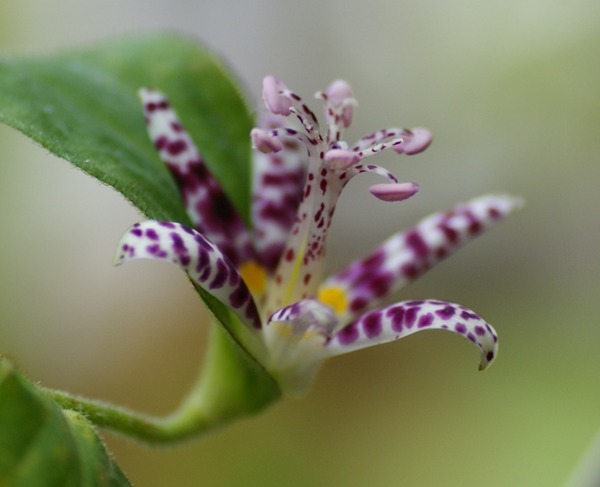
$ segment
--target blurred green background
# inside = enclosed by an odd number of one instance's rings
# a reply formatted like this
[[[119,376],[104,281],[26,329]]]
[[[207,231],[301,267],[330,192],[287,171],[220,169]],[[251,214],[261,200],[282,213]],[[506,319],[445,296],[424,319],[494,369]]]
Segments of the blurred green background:
[[[348,140],[385,126],[426,126],[434,132],[434,145],[416,158],[383,157],[380,161],[403,179],[420,182],[420,195],[400,205],[382,204],[365,191],[372,180],[355,182],[341,199],[330,239],[330,270],[335,270],[389,235],[429,213],[485,192],[502,189],[525,197],[527,208],[403,291],[401,299],[429,297],[455,301],[475,309],[497,328],[502,342],[499,359],[489,371],[477,373],[477,353],[460,338],[435,332],[328,361],[310,394],[299,400],[286,399],[257,417],[234,424],[214,436],[165,449],[147,448],[106,433],[108,445],[131,480],[138,486],[390,486],[563,486],[600,425],[599,226],[600,138],[600,5],[597,0],[411,1],[310,1],[290,3],[272,1],[108,0],[3,0],[0,4],[0,47],[3,53],[44,53],[125,34],[160,29],[189,33],[202,39],[227,58],[247,87],[248,95],[258,100],[262,76],[271,72],[307,98],[336,77],[350,81],[360,104]],[[175,267],[145,262],[113,269],[110,258],[125,227],[141,218],[119,195],[38,148],[16,132],[0,126],[0,351],[15,360],[30,376],[43,384],[159,414],[172,410],[195,376],[203,354],[207,317],[191,286]]]

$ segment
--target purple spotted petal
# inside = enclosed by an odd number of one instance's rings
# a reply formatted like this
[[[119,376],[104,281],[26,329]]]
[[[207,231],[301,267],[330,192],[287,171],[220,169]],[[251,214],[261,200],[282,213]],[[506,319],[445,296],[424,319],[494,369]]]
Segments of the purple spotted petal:
[[[270,272],[274,271],[281,256],[289,236],[290,231],[294,222],[304,187],[306,176],[307,157],[306,151],[296,139],[289,137],[281,143],[283,149],[277,152],[270,152],[266,153],[258,152],[254,154],[254,176],[252,210],[254,230],[254,244],[259,262]],[[266,129],[284,125],[282,118],[272,115],[263,117],[262,126]]]
[[[460,305],[440,301],[427,300],[403,302],[367,313],[335,334],[326,345],[331,355],[337,355],[372,346],[396,340],[424,330],[439,329],[447,330],[458,334],[468,339],[477,347],[481,355],[480,370],[487,368],[497,355],[498,345],[497,336],[493,328],[474,312]]]
[[[346,312],[341,314],[341,320],[347,322],[353,320],[361,313],[378,305],[386,298],[417,278],[437,263],[453,253],[468,242],[493,226],[521,206],[521,201],[513,197],[504,195],[485,195],[455,207],[452,211],[434,214],[424,219],[415,227],[407,231],[395,234],[364,259],[354,262],[344,270],[328,279],[321,285],[321,289],[331,287],[343,289],[347,298],[348,304]]]
[[[144,108],[148,132],[156,149],[177,182],[186,208],[194,227],[213,242],[237,265],[253,259],[253,251],[248,230],[232,203],[206,166],[202,157],[165,96],[157,91],[142,88],[140,95]]]
[[[237,270],[220,249],[201,234],[178,223],[155,221],[145,221],[130,228],[121,239],[114,262],[120,264],[128,260],[144,258],[166,260],[176,264],[187,273],[191,280],[230,308],[250,330],[260,329],[261,323],[256,306],[246,285]]]

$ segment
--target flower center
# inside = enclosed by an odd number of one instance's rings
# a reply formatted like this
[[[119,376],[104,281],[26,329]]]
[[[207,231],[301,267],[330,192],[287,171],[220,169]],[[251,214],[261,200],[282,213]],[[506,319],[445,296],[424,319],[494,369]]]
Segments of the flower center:
[[[324,304],[329,306],[338,314],[343,314],[347,310],[348,306],[348,299],[345,290],[340,287],[333,286],[327,287],[321,289],[318,294],[318,300]]]

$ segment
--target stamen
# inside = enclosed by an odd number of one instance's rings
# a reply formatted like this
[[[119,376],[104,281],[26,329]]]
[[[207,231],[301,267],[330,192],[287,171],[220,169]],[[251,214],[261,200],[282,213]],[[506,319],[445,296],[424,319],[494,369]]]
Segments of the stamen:
[[[386,142],[377,143],[356,152],[360,159],[361,160],[365,158],[379,153],[390,148],[394,149],[397,153],[404,145],[405,140],[404,137],[398,137],[393,139]]]
[[[410,135],[405,136],[405,142],[400,145],[394,146],[395,152],[410,155],[418,154],[428,148],[432,141],[432,133],[426,129],[420,128],[416,128],[409,131]]]
[[[279,80],[271,76],[264,79],[263,96],[268,107],[273,113],[291,115],[299,121],[303,129],[297,130],[284,126],[274,126],[268,135],[285,146],[285,139],[290,137],[299,141],[306,149],[306,183],[289,238],[270,283],[266,298],[265,308],[267,313],[296,301],[315,296],[321,274],[327,234],[339,195],[350,180],[361,173],[377,174],[387,179],[392,185],[374,185],[370,192],[383,201],[401,201],[414,195],[418,190],[418,186],[411,183],[401,183],[387,170],[376,165],[360,163],[363,159],[391,148],[411,154],[422,150],[429,144],[431,137],[428,131],[421,129],[413,131],[401,128],[392,128],[376,131],[359,140],[355,145],[351,146],[341,138],[342,132],[351,122],[355,101],[350,87],[345,81],[335,81],[324,91],[315,95],[324,101],[327,130],[325,136],[319,132],[319,124],[314,114],[298,94],[291,91]],[[266,152],[280,148],[265,133],[252,133],[256,147]],[[347,307],[347,303],[340,298],[334,300],[333,304],[338,310]],[[398,149],[407,142],[407,149]]]
[[[283,144],[275,137],[268,131],[262,130],[264,129],[255,128],[251,130],[251,137],[253,145],[256,149],[265,154],[276,153],[282,150]]]
[[[328,99],[335,108],[342,108],[341,113],[341,119],[344,129],[350,126],[352,121],[354,105],[356,105],[356,101],[352,98],[353,94],[350,85],[346,82],[342,80],[336,80],[328,86],[325,92]]]
[[[419,187],[416,183],[408,182],[406,183],[376,184],[371,186],[369,190],[374,196],[383,201],[403,201],[415,195],[419,191]]]
[[[403,140],[409,136],[413,136],[410,130],[402,128],[386,128],[371,133],[361,138],[351,149],[358,152],[366,150],[385,141],[392,139],[401,139]]]
[[[358,174],[367,173],[376,174],[381,176],[387,179],[392,183],[396,184],[398,181],[396,177],[392,173],[386,169],[380,166],[374,165],[365,165],[361,164],[354,167],[348,170],[346,179],[346,183],[353,177]]]
[[[285,84],[278,79],[272,76],[266,76],[263,81],[263,99],[267,107],[272,113],[286,116],[290,114],[290,109],[292,106],[292,100],[283,93],[286,88]]]
[[[325,162],[329,164],[330,168],[334,170],[345,170],[358,163],[360,159],[356,153],[352,151],[348,150],[340,149],[331,149],[325,154],[324,158]]]
[[[289,110],[289,112],[294,114],[306,132],[306,136],[311,144],[315,145],[323,141],[319,129],[318,122],[314,114],[310,111],[308,107],[302,104],[302,106],[298,108],[293,105]]]

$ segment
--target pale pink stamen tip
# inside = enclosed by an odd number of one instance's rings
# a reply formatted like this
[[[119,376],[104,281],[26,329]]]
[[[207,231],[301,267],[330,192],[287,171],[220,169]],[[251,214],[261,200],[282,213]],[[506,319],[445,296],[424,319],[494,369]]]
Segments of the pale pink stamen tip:
[[[416,154],[421,152],[428,148],[432,141],[432,135],[430,131],[426,129],[422,128],[416,128],[411,130],[412,135],[406,139],[405,143],[400,146],[405,154],[410,155]]]
[[[353,94],[350,85],[346,81],[342,80],[336,80],[330,84],[327,88],[325,92],[330,100],[336,105],[339,106],[346,98],[351,98]]]
[[[374,196],[383,201],[403,201],[413,196],[419,191],[419,187],[416,183],[408,182],[404,183],[376,184],[371,186],[369,190]]]
[[[273,76],[266,76],[263,81],[263,99],[267,107],[272,113],[286,116],[290,114],[290,109],[292,105],[292,101],[281,92],[286,88],[282,81],[279,80]]]
[[[359,158],[355,152],[349,150],[339,149],[332,149],[325,153],[324,160],[330,165],[331,169],[336,170],[342,170],[347,169],[358,162]]]
[[[349,127],[352,121],[354,106],[356,103],[352,97],[353,95],[351,87],[346,81],[340,80],[336,80],[328,86],[325,92],[330,102],[337,107],[343,107],[342,114],[342,121],[345,128]]]
[[[265,154],[274,153],[281,151],[283,147],[282,143],[276,138],[267,132],[260,129],[256,128],[251,130],[251,137],[253,145],[256,149]]]

